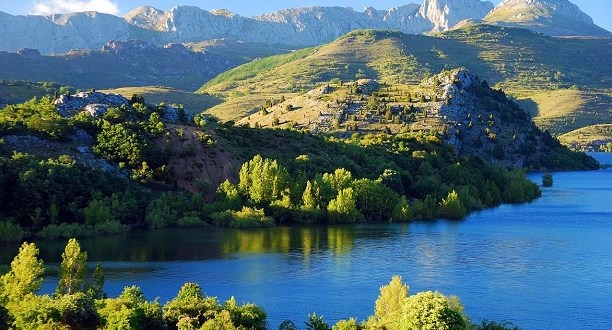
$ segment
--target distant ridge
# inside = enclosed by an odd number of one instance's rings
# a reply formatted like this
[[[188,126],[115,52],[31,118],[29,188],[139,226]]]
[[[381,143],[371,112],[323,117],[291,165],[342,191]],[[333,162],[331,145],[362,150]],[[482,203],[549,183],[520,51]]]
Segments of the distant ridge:
[[[196,42],[212,39],[229,38],[252,42],[289,45],[297,47],[317,45],[331,41],[355,29],[389,29],[411,34],[445,31],[464,20],[485,20],[492,23],[525,27],[550,35],[566,35],[609,37],[611,33],[593,24],[592,19],[567,0],[506,0],[495,8],[491,2],[476,0],[426,0],[421,4],[409,4],[387,10],[379,10],[369,7],[360,12],[350,8],[336,7],[311,7],[282,10],[249,18],[224,10],[207,11],[194,6],[177,6],[166,12],[149,6],[139,7],[122,17],[92,12],[86,12],[40,16],[15,16],[0,12],[0,50],[15,52],[23,48],[37,49],[43,54],[62,54],[74,49],[88,49],[99,50],[110,40],[126,41],[133,39],[158,44]]]

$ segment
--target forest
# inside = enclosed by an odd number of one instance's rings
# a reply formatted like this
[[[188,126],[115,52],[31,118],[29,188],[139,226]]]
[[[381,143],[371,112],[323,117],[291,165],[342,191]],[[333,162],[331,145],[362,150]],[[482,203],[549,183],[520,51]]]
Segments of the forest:
[[[255,227],[289,223],[389,221],[405,221],[436,218],[461,219],[472,211],[505,203],[521,203],[533,200],[541,194],[538,186],[526,179],[523,171],[495,167],[475,157],[459,157],[432,132],[396,134],[354,134],[347,138],[313,134],[306,131],[275,129],[258,129],[235,125],[231,122],[221,123],[206,115],[198,115],[189,123],[184,113],[179,113],[179,129],[172,129],[163,121],[165,105],[148,106],[136,95],[129,106],[108,109],[100,118],[82,112],[72,117],[62,117],[56,110],[50,97],[36,98],[22,104],[5,106],[0,112],[0,178],[0,236],[3,241],[20,241],[26,237],[65,238],[117,233],[144,228],[191,227],[211,225],[235,227]],[[191,157],[196,146],[190,145],[180,149],[173,148],[170,142],[172,136],[182,137],[185,129],[196,129],[198,136],[197,143],[213,154],[228,152],[240,159],[243,165],[214,188],[205,180],[200,180],[194,192],[177,186],[177,170],[172,168],[169,159]],[[60,146],[67,152],[49,156],[34,147],[20,153],[8,146],[4,139],[18,140],[24,136]],[[83,146],[75,143],[75,135],[91,139],[91,152],[111,164],[110,169],[89,164],[79,154],[71,151]]]

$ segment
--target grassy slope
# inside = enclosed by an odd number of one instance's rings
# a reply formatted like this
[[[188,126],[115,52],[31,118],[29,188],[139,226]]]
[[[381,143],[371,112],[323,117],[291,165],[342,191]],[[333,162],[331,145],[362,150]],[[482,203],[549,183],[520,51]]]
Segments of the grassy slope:
[[[527,98],[520,99],[519,103],[534,116],[534,120],[538,126],[547,129],[554,134],[564,134],[577,129],[599,123],[608,123],[612,122],[612,96],[601,92],[587,92],[583,91],[562,89],[534,94]]]
[[[599,151],[599,145],[612,142],[612,124],[599,124],[584,127],[559,136],[559,139],[563,144],[571,146],[574,148],[582,150]]]
[[[0,103],[5,102],[15,103],[19,103],[24,102],[34,97],[41,97],[53,93],[52,89],[48,89],[43,87],[41,83],[25,82],[20,82],[20,85],[0,84]]]
[[[288,52],[287,47],[276,47],[253,43],[242,43],[226,41],[211,42],[204,44],[190,44],[186,46],[192,50],[183,49],[179,47],[158,47],[140,48],[139,44],[130,46],[117,52],[96,51],[82,52],[53,56],[43,56],[32,58],[27,58],[14,53],[0,53],[0,79],[9,79],[33,81],[54,81],[84,89],[95,88],[115,88],[125,86],[140,86],[159,85],[188,90],[195,90],[205,82],[225,71],[259,57]]]
[[[561,133],[590,124],[610,122],[610,95],[612,83],[612,41],[604,39],[575,39],[546,37],[527,30],[486,25],[469,25],[463,28],[431,36],[407,35],[395,32],[367,31],[357,31],[313,50],[304,51],[301,56],[281,55],[265,60],[265,69],[259,70],[261,63],[253,62],[236,68],[213,79],[199,90],[220,95],[229,101],[212,108],[211,113],[225,119],[238,119],[254,113],[253,108],[271,98],[311,89],[321,83],[336,77],[346,81],[366,77],[392,84],[414,84],[421,81],[423,77],[446,69],[463,66],[498,88],[502,88],[511,95],[520,99],[537,115],[536,122],[555,133]],[[552,101],[561,95],[566,99],[561,110]],[[568,127],[559,127],[559,122],[571,121]],[[580,94],[579,99],[571,99],[574,92]]]
[[[204,110],[220,103],[221,101],[214,97],[208,95],[198,94],[166,87],[150,86],[144,87],[127,87],[101,91],[107,93],[115,93],[120,94],[129,99],[134,94],[139,94],[145,98],[145,102],[153,104],[158,104],[163,101],[167,104],[183,104],[187,113],[193,115],[200,113]]]

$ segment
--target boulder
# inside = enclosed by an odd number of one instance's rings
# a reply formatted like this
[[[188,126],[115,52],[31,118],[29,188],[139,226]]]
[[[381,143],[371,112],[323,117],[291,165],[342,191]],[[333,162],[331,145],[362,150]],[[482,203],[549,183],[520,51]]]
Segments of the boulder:
[[[102,115],[111,107],[129,106],[129,102],[126,98],[118,94],[109,94],[91,91],[93,92],[81,92],[73,96],[65,95],[61,95],[55,102],[56,108],[61,116],[66,117],[72,117],[81,111],[85,111],[92,116],[98,116]]]

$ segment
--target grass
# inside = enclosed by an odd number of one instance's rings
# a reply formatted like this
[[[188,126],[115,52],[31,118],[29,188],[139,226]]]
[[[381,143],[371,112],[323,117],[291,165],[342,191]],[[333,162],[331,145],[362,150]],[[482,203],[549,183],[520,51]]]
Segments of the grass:
[[[596,125],[593,125],[581,128],[559,136],[559,140],[564,144],[580,150],[599,151],[599,144],[604,144],[612,141],[612,124],[600,124]]]
[[[520,100],[535,116],[536,123],[556,134],[562,134],[584,126],[609,122],[612,87],[612,66],[611,39],[552,38],[524,29],[474,24],[431,36],[408,35],[397,32],[365,30],[352,32],[328,44],[252,62],[229,71],[211,80],[198,91],[221,96],[226,102],[211,108],[210,113],[225,118],[237,119],[254,114],[253,108],[268,99],[305,92],[331,80],[354,81],[361,78],[370,78],[392,86],[415,86],[427,77],[446,69],[465,67],[493,86]]]
[[[198,92],[208,91],[212,92],[221,91],[235,87],[233,83],[235,81],[248,80],[246,79],[264,75],[273,69],[283,65],[306,57],[316,49],[313,48],[307,48],[287,54],[271,56],[263,59],[257,59],[251,62],[225,72],[214,78],[205,84]]]
[[[600,123],[608,123],[612,122],[612,109],[609,104],[612,104],[612,98],[609,94],[601,92],[590,92],[584,91],[563,89],[545,92],[537,93],[521,99],[518,101],[522,106],[531,113],[537,125],[543,129],[547,129],[554,134],[564,134],[580,128]]]
[[[188,115],[195,115],[222,102],[220,99],[207,95],[190,92],[167,87],[149,86],[144,87],[127,87],[101,91],[107,93],[115,93],[120,94],[129,99],[134,94],[138,94],[144,97],[146,103],[158,104],[162,102],[169,104],[183,104]]]

